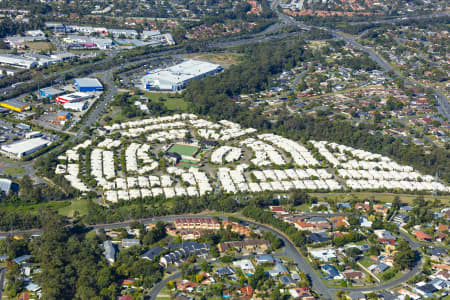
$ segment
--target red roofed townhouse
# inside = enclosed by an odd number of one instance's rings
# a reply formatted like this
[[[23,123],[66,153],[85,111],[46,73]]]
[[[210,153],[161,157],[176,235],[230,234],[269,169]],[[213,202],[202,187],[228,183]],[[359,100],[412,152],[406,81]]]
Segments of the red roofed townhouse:
[[[194,229],[215,230],[219,230],[220,228],[220,224],[218,220],[214,218],[202,217],[188,217],[184,218],[177,218],[174,223],[176,229]]]
[[[281,206],[270,206],[270,208],[271,212],[276,213],[284,213],[286,212],[284,208]]]

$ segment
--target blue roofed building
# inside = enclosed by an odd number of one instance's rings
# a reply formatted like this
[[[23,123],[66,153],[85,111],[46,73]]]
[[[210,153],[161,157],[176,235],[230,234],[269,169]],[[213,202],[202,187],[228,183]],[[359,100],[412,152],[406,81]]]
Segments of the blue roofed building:
[[[39,89],[39,93],[41,97],[46,98],[53,98],[57,96],[61,95],[65,93],[65,91],[53,88],[54,87],[45,87],[47,88],[43,88]]]
[[[339,280],[344,278],[334,266],[329,264],[326,264],[321,267],[322,271],[326,273],[328,278],[328,279]]]
[[[16,258],[12,260],[14,262],[18,264],[20,264],[26,261],[31,258],[31,255],[23,255],[21,256]]]
[[[261,255],[256,255],[255,257],[256,263],[257,265],[267,263],[271,264],[279,261],[279,260],[275,258],[271,255],[265,254]]]
[[[75,78],[74,81],[75,86],[79,92],[90,92],[103,91],[103,89],[104,89],[102,84],[98,79],[94,78]]]
[[[279,275],[285,274],[289,274],[289,269],[288,271],[287,267],[280,263],[276,263],[273,269],[267,272],[271,277],[275,277]]]
[[[224,266],[226,267],[216,268],[218,269],[214,270],[214,273],[220,276],[226,276],[235,274],[235,272],[233,268],[229,266]]]
[[[146,259],[151,261],[152,260],[157,256],[161,254],[161,253],[166,250],[162,247],[159,246],[153,247],[140,256],[141,258]]]
[[[280,282],[286,286],[295,286],[296,283],[295,282],[290,276],[284,275],[279,278]]]

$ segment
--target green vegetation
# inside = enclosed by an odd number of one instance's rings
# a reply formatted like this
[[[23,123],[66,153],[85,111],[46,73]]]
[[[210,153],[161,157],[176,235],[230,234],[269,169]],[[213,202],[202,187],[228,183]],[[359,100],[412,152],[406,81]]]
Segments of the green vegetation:
[[[11,167],[3,170],[3,174],[13,176],[22,175],[26,173],[26,170],[24,168],[20,167]]]
[[[263,114],[263,107],[251,110],[246,107],[237,104],[230,100],[238,94],[256,93],[268,88],[272,78],[283,70],[290,69],[299,64],[316,59],[320,61],[323,57],[320,52],[314,52],[310,49],[305,49],[305,42],[297,40],[287,41],[283,40],[276,43],[260,43],[256,45],[249,45],[238,48],[239,52],[246,54],[241,64],[233,66],[216,76],[209,77],[189,83],[185,92],[185,99],[191,103],[190,110],[195,113],[208,116],[214,119],[227,119],[237,122],[246,127],[251,127],[264,131],[270,131],[295,140],[301,140],[305,142],[310,139],[331,141],[381,154],[392,158],[403,164],[410,165],[426,174],[434,174],[438,172],[444,181],[450,182],[450,157],[445,149],[434,147],[427,152],[414,144],[405,144],[399,139],[386,135],[381,136],[371,134],[372,130],[376,129],[376,125],[362,123],[358,126],[354,126],[346,120],[338,120],[330,121],[326,116],[294,115],[284,114],[280,115],[277,122],[265,118]],[[370,68],[373,63],[367,59],[367,64],[360,68]],[[342,43],[336,42],[332,47],[338,47]]]
[[[311,195],[320,199],[331,199],[335,198],[340,201],[346,202],[352,200],[363,201],[368,199],[372,199],[375,201],[392,203],[394,199],[398,196],[400,201],[411,205],[418,195],[409,194],[385,193],[361,192],[349,192],[347,193],[310,193]],[[421,195],[427,203],[437,199],[445,204],[450,204],[450,197],[448,196]]]
[[[188,104],[182,97],[177,94],[163,93],[158,93],[148,92],[144,94],[147,97],[154,103],[157,103],[165,105],[167,109],[171,111],[175,111],[186,112],[188,108]]]
[[[88,204],[89,200],[81,199],[75,199],[70,201],[70,205],[67,205],[58,209],[58,213],[64,216],[70,217],[79,216],[83,216],[87,214],[88,212]]]
[[[361,265],[367,268],[368,267],[375,263],[374,262],[373,260],[367,257],[366,257],[362,258],[362,259],[358,261]]]
[[[185,145],[179,144],[175,144],[166,152],[173,153],[177,153],[181,155],[182,156],[188,156],[192,157],[195,153],[197,153],[199,148],[194,146]]]

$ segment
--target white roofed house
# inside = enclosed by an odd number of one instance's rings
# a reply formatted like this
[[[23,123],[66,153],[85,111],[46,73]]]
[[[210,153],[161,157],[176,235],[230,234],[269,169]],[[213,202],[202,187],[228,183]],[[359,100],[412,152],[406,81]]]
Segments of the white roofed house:
[[[328,262],[329,261],[337,258],[337,255],[336,250],[332,249],[318,249],[314,250],[310,250],[310,255],[320,261]]]
[[[106,241],[105,241],[103,245],[104,251],[103,253],[106,259],[110,264],[115,262],[117,254],[117,250],[116,245],[113,244],[112,241],[108,240]]]

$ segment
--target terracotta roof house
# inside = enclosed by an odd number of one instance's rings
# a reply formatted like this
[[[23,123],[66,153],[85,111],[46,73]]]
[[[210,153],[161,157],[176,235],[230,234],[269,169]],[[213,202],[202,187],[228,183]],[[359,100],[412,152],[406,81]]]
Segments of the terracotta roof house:
[[[347,219],[347,217],[343,216],[338,216],[336,217],[331,217],[330,219],[333,224],[334,227],[341,227],[341,226],[345,227],[349,227],[350,225]]]
[[[417,230],[414,233],[414,234],[418,240],[426,242],[432,242],[433,240],[433,238],[429,235],[421,231]]]
[[[248,296],[252,296],[253,294],[253,288],[250,286],[246,286],[241,288],[240,289],[241,294]]]
[[[351,271],[346,271],[342,272],[343,276],[348,279],[353,280],[361,280],[363,277],[363,273],[361,271],[357,271],[349,270]]]

